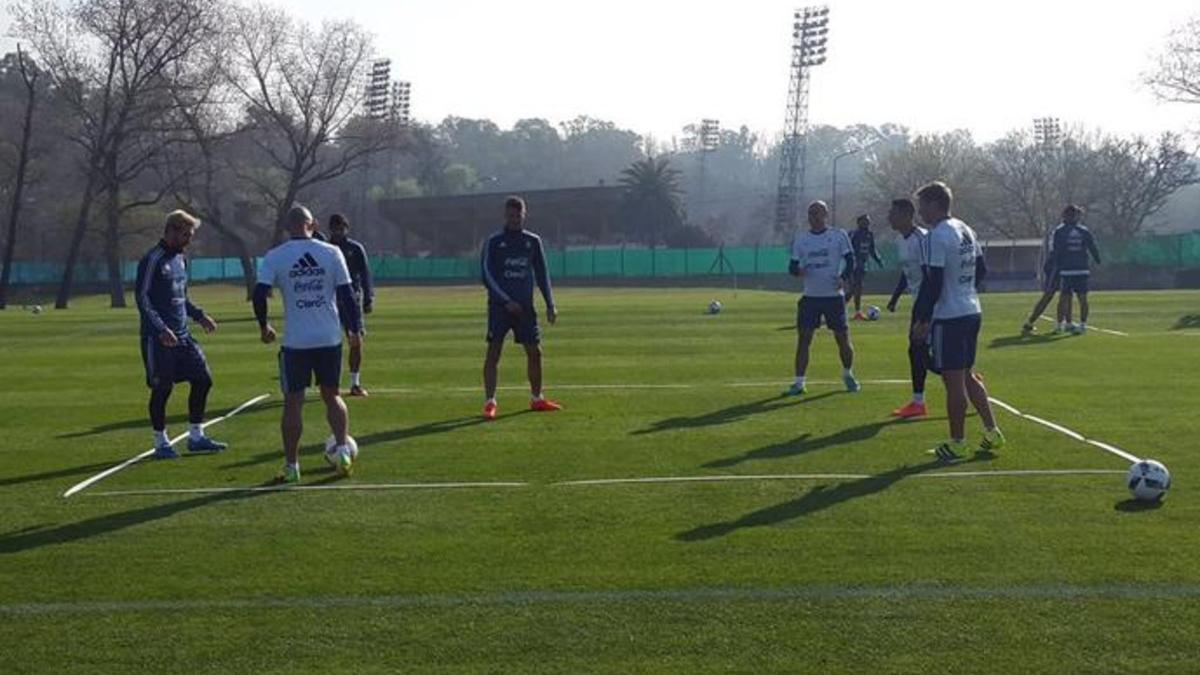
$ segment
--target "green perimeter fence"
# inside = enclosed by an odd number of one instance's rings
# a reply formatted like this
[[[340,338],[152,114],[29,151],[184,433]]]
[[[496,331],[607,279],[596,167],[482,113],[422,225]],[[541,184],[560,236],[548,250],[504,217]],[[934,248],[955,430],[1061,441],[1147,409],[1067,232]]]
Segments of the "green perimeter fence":
[[[597,247],[547,251],[547,260],[552,278],[675,278],[679,277],[774,274],[785,274],[790,256],[788,246],[762,247],[659,249],[623,247]],[[1143,237],[1127,242],[1106,242],[1100,250],[1106,265],[1125,265],[1163,269],[1200,268],[1200,231],[1185,234]],[[377,280],[465,280],[477,278],[479,274],[478,257],[410,257],[379,255],[371,258],[372,273]],[[243,274],[237,258],[193,258],[190,262],[190,276],[193,281],[241,280]],[[57,283],[62,273],[62,264],[39,262],[15,262],[10,282],[20,285],[40,285]],[[76,266],[76,279],[81,284],[97,283],[107,280],[106,268],[100,262]],[[880,244],[879,252],[886,268],[897,268],[896,246],[889,242]],[[136,273],[136,262],[125,262],[122,267],[123,279],[132,284]]]

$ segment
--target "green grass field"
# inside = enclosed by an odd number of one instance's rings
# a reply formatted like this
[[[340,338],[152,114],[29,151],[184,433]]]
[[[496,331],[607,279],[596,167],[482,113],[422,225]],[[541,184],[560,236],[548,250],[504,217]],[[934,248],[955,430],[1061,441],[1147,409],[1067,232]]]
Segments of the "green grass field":
[[[790,380],[795,295],[756,291],[560,289],[561,323],[546,330],[548,392],[567,407],[553,415],[527,414],[523,356],[510,346],[501,370],[501,419],[481,424],[482,289],[383,289],[370,320],[364,381],[375,395],[348,401],[361,454],[354,478],[338,481],[319,457],[326,430],[319,402],[309,401],[302,466],[309,491],[137,492],[261,486],[281,466],[274,348],[259,344],[249,308],[233,288],[201,287],[192,294],[223,326],[203,340],[217,383],[210,400],[213,416],[264,392],[273,398],[209,430],[233,447],[222,455],[137,464],[66,500],[64,489],[150,447],[135,310],[109,310],[100,298],[81,299],[70,312],[0,312],[0,640],[4,672],[452,672],[1191,673],[1200,649],[1200,558],[1196,403],[1200,385],[1200,292],[1095,293],[1092,325],[1128,334],[1018,340],[1017,331],[1032,295],[988,295],[979,364],[994,398],[1171,467],[1176,484],[1161,509],[1131,508],[1119,458],[1006,412],[997,412],[1010,444],[999,456],[942,468],[922,452],[946,436],[941,383],[930,380],[931,420],[896,424],[887,414],[907,399],[906,312],[853,328],[862,393],[844,394],[832,337],[817,336],[807,399],[778,398]],[[738,476],[744,481],[569,484],[602,479]],[[172,434],[184,431],[185,387],[172,399]],[[726,303],[720,316],[702,314],[712,296]],[[413,487],[441,483],[513,483],[478,487]]]

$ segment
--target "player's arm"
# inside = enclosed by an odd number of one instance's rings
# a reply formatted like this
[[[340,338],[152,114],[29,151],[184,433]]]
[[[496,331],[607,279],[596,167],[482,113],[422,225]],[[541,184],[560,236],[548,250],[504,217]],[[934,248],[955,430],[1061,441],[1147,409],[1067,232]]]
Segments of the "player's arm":
[[[856,266],[856,260],[853,251],[848,251],[843,257],[843,263],[840,277],[847,287],[851,284]]]
[[[332,274],[339,314],[344,313],[343,319],[345,319],[348,330],[347,340],[351,347],[357,347],[361,345],[363,326],[361,310],[355,297],[352,281],[346,259],[339,248],[333,251],[335,257]]]
[[[269,323],[268,318],[268,301],[274,281],[274,273],[271,264],[271,255],[262,259],[258,272],[257,282],[251,297],[254,314],[260,328],[260,340],[267,345],[276,339],[276,333]]]
[[[139,311],[143,318],[151,324],[162,342],[170,347],[176,341],[176,336],[167,327],[161,316],[154,307],[150,296],[155,277],[154,273],[157,268],[157,256],[152,252],[141,260],[137,269],[136,284],[137,292],[136,301]],[[154,264],[150,262],[152,258],[156,258]]]
[[[922,268],[923,278],[914,307],[914,324],[912,338],[922,340],[928,335],[929,327],[937,300],[941,295],[944,284],[944,276],[947,257],[946,251],[939,244],[931,233],[927,243],[926,263]]]
[[[509,295],[505,292],[496,279],[493,267],[493,252],[491,244],[492,238],[485,241],[481,255],[481,280],[485,287],[505,304],[508,311],[512,312],[516,313],[520,311],[519,305],[515,312],[512,307],[516,304]]]
[[[188,317],[202,326],[206,332],[211,333],[217,330],[217,324],[210,316],[205,313],[203,309],[191,302],[190,298],[185,300],[185,310]]]
[[[535,280],[540,290],[547,308],[547,317],[551,324],[556,323],[557,313],[556,306],[553,299],[551,283],[544,251],[540,238],[536,243],[533,261]]]
[[[870,254],[877,264],[882,270],[883,267],[883,263],[880,257],[877,252],[875,241],[873,235],[872,235],[870,239]]]
[[[361,279],[363,296],[363,309],[364,313],[370,313],[372,310],[374,295],[374,290],[369,261],[365,248],[360,244],[358,248],[360,260],[358,261],[359,273],[359,278]]]
[[[988,269],[985,258],[981,253],[975,257],[975,273],[974,284],[977,291],[982,289],[985,280],[988,273]]]
[[[1097,265],[1101,264],[1100,254],[1094,238],[1089,229],[1086,239],[1086,244],[1089,252]]]
[[[908,281],[905,273],[901,272],[897,285],[887,305],[888,312],[894,312],[897,306],[899,299],[908,288]]]

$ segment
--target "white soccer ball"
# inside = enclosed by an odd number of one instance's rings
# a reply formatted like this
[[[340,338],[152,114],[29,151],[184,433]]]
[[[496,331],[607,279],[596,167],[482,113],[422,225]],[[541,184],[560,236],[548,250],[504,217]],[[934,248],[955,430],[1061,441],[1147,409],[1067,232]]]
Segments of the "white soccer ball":
[[[42,313],[43,309],[41,305],[34,305],[31,309],[32,313],[34,314],[38,314]]]
[[[708,314],[717,314],[721,312],[723,308],[722,303],[718,300],[714,299],[709,303],[708,308]]]
[[[336,453],[337,443],[335,437],[331,435],[326,439],[324,457],[326,462],[332,466],[337,466]],[[358,448],[357,443],[353,437],[347,435],[347,441],[352,460],[357,460]]]
[[[877,306],[872,305],[867,308],[867,318],[871,321],[875,321],[879,319],[881,315],[881,309]]]
[[[1162,499],[1170,486],[1171,478],[1168,469],[1158,461],[1146,459],[1132,465],[1127,476],[1127,485],[1134,498],[1144,502],[1156,502]]]

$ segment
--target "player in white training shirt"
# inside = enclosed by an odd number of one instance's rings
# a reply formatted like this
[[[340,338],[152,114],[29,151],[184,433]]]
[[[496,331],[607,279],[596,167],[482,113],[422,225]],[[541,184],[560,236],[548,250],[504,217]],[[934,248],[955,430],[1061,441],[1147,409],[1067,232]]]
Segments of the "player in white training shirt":
[[[270,250],[261,263],[253,299],[254,309],[264,344],[276,341],[276,333],[268,321],[267,299],[272,286],[280,289],[285,309],[285,326],[279,358],[279,379],[285,402],[281,425],[286,461],[280,480],[286,483],[299,483],[298,449],[303,427],[302,414],[306,389],[315,380],[327,409],[327,416],[336,444],[333,456],[327,457],[343,475],[349,475],[354,458],[348,444],[348,411],[339,393],[343,322],[344,317],[349,344],[361,345],[362,318],[355,300],[351,280],[344,256],[336,246],[312,238],[315,227],[312,215],[304,206],[296,205],[287,213],[286,220],[291,239]],[[348,315],[339,318],[339,305]]]
[[[923,280],[928,231],[914,224],[915,206],[909,198],[893,200],[888,216],[889,224],[902,238],[899,244],[899,257],[902,271],[896,287],[886,308],[890,312],[894,312],[902,294],[907,290],[914,298],[918,296]],[[893,412],[892,416],[904,418],[922,417],[927,414],[924,395],[927,372],[927,345],[924,341],[918,342],[911,339],[911,328],[916,322],[915,305],[911,320],[908,352],[913,395],[910,402]]]
[[[982,312],[976,288],[986,273],[982,249],[973,230],[951,214],[953,197],[950,188],[940,181],[928,185],[917,192],[921,219],[930,227],[924,279],[916,303],[912,339],[920,343],[928,338],[932,348],[930,369],[941,375],[946,388],[950,439],[931,451],[942,461],[955,461],[968,451],[965,439],[965,420],[968,399],[972,403],[986,427],[978,450],[985,453],[1000,449],[1004,444],[1004,436],[997,427],[983,382],[973,371]]]
[[[798,304],[797,322],[798,338],[795,359],[795,381],[785,395],[798,396],[806,392],[805,383],[812,339],[822,322],[834,333],[843,367],[843,381],[848,391],[857,392],[860,386],[852,371],[854,352],[849,337],[845,303],[844,289],[848,286],[855,268],[854,255],[850,240],[843,230],[828,227],[829,209],[822,201],[815,201],[808,208],[808,229],[797,233],[793,243],[789,272],[804,279],[804,293]]]

